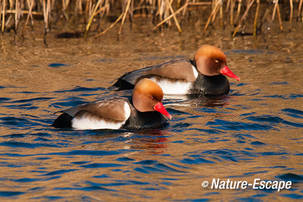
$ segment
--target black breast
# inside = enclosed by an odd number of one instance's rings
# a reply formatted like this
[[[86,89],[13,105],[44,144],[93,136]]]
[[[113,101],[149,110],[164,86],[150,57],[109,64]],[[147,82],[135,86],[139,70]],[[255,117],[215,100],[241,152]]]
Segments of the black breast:
[[[228,94],[230,87],[228,79],[224,76],[223,75],[211,76],[207,76],[200,74],[199,74],[193,86],[192,92],[190,93],[195,94],[201,94],[205,96],[220,96]]]
[[[122,128],[134,130],[135,129],[149,129],[160,128],[164,127],[168,124],[166,119],[165,119],[161,113],[155,111],[153,112],[140,112],[133,108],[131,114],[131,115],[127,121]]]

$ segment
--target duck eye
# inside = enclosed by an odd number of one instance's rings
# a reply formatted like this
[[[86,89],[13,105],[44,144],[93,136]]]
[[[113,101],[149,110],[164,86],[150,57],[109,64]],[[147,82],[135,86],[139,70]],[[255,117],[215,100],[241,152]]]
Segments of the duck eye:
[[[151,100],[152,99],[154,101],[159,102],[157,101],[162,100],[156,97],[152,96]]]

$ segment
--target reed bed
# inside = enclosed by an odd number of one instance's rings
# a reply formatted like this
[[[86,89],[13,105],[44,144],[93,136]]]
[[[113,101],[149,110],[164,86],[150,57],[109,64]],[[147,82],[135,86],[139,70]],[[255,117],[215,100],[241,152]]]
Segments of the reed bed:
[[[118,33],[120,36],[123,32],[123,26],[127,23],[131,24],[136,22],[135,18],[143,17],[152,22],[154,26],[151,30],[162,30],[163,27],[167,28],[175,26],[178,32],[182,32],[182,25],[189,23],[191,16],[195,15],[202,19],[201,27],[205,33],[208,32],[210,25],[218,24],[222,27],[229,25],[233,28],[233,35],[234,37],[244,29],[250,26],[253,31],[251,34],[255,36],[261,33],[261,27],[265,20],[269,18],[272,23],[279,23],[280,30],[283,30],[286,23],[292,25],[293,21],[303,22],[303,13],[302,8],[303,0],[218,0],[0,0],[0,28],[1,32],[6,32],[13,30],[18,33],[29,27],[33,28],[38,20],[43,20],[44,32],[46,34],[51,31],[51,27],[56,25],[56,23],[64,21],[68,22],[72,18],[78,18],[77,23],[81,23],[81,36],[99,37],[108,32],[115,26],[119,26]],[[115,19],[110,23],[107,23],[110,16]],[[254,23],[249,23],[250,19]]]

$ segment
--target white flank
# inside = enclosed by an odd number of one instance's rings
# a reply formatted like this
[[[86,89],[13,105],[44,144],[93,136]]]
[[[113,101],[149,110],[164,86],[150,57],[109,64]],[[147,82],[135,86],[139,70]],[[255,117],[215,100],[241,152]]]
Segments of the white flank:
[[[102,120],[98,120],[92,117],[83,117],[79,118],[74,118],[72,121],[72,128],[79,130],[86,130],[93,129],[91,130],[102,129],[118,129],[125,123],[123,122],[110,122]]]
[[[72,128],[79,130],[87,130],[92,129],[90,130],[105,129],[118,129],[122,127],[129,117],[131,113],[131,110],[129,105],[126,101],[124,104],[124,108],[125,120],[121,122],[111,122],[100,119],[97,119],[93,117],[87,116],[82,117],[78,118],[73,118],[72,123]]]
[[[126,102],[124,103],[124,107],[125,121],[124,122],[130,117],[131,113],[131,109],[128,103]]]
[[[198,76],[198,70],[197,72],[196,67],[192,66],[194,77],[197,78]]]
[[[167,79],[163,79],[161,78],[160,80],[155,78],[149,78],[154,81],[162,88],[164,95],[166,94],[177,95],[188,94],[193,84],[192,82],[176,81],[172,81]]]

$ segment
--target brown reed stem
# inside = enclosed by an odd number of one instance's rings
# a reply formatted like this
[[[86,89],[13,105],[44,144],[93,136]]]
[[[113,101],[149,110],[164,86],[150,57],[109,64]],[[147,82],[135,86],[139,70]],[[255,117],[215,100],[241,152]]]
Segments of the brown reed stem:
[[[290,17],[289,21],[291,25],[292,24],[293,12],[293,0],[289,0],[290,6],[290,16],[289,19]]]
[[[92,6],[92,0],[87,0],[86,3],[85,8],[85,12],[84,13],[86,14],[87,18],[89,18],[90,10],[90,9]]]
[[[31,14],[34,15],[43,15],[43,13],[41,12],[31,11]],[[9,14],[15,14],[16,12],[16,10],[6,10],[6,13]],[[30,11],[23,10],[19,11],[23,14],[27,14],[30,15]]]
[[[229,9],[231,5],[231,1],[233,0],[228,0],[227,3],[225,12],[227,12]]]
[[[64,12],[67,8],[70,2],[70,0],[62,0],[62,8]]]
[[[233,19],[234,11],[235,1],[233,0],[231,0],[230,13],[230,25],[233,25],[234,23],[234,17]]]
[[[34,6],[34,0],[27,0],[27,5],[29,9],[29,11],[27,11],[28,15],[27,16],[26,22],[24,28],[28,23],[29,19],[31,19],[31,23],[33,26],[33,12],[32,10]],[[20,11],[24,14],[26,12],[24,11]]]
[[[248,4],[244,13],[241,19],[240,20],[239,24],[238,25],[235,29],[233,35],[234,38],[236,34],[240,28],[242,24],[242,23],[246,18],[248,14],[249,10],[253,4],[254,2],[254,0],[250,0],[248,3]]]
[[[46,39],[47,34],[49,31],[49,20],[51,9],[51,0],[43,0],[43,8],[44,24],[44,32],[43,41],[45,46],[47,47],[48,45]]]
[[[98,8],[101,4],[102,2],[103,4],[103,0],[98,0],[97,4],[94,6],[93,11],[94,12],[92,12],[86,27],[86,32],[85,30],[86,34],[88,32],[94,17],[95,16],[97,15],[96,12]]]
[[[277,15],[279,22],[281,32],[283,29],[282,21],[280,13],[280,11],[278,3],[277,4]]]
[[[208,6],[212,4],[212,2],[188,2],[188,4],[187,2],[188,6]]]
[[[77,0],[76,2],[75,11],[77,14],[77,10],[81,15],[83,13],[82,0]]]
[[[188,7],[188,5],[184,10],[183,8],[182,15],[184,16],[186,14]],[[188,4],[190,0],[186,0],[185,3],[185,4],[189,5]]]
[[[257,26],[259,13],[260,5],[260,0],[257,0],[257,6],[255,15],[254,19],[253,34],[254,38],[257,34]]]
[[[125,21],[127,13],[128,13],[131,3],[132,0],[128,0],[125,10],[123,14],[122,20],[118,34],[120,35],[122,32],[123,25]]]
[[[17,31],[18,26],[20,18],[22,14],[21,12],[20,14],[21,9],[20,2],[19,0],[16,0],[15,5],[15,11],[16,9],[15,16],[15,31]]]
[[[215,5],[216,9],[215,7],[216,11],[215,13],[212,17],[211,23],[213,23],[215,21],[217,14],[219,10],[219,5],[220,7],[221,8],[220,4],[221,6],[222,4],[222,0],[213,0],[217,3]]]
[[[298,12],[297,16],[298,20],[299,18],[302,14],[301,12],[303,0],[300,0],[298,8]]]
[[[272,21],[274,20],[275,16],[276,12],[277,14],[277,15],[280,27],[280,30],[283,30],[282,20],[281,19],[279,5],[279,0],[274,0],[274,5],[275,3],[272,16]]]
[[[43,14],[44,18],[45,30],[45,35],[49,30],[49,20],[51,8],[51,0],[43,0]]]
[[[220,9],[220,24],[222,28],[223,26],[223,7],[221,4]]]
[[[2,0],[0,3],[0,25],[2,25]]]
[[[62,0],[62,11],[65,18],[65,19],[69,20],[67,19],[69,18],[67,12],[66,11],[70,2],[70,0]]]
[[[6,9],[5,10],[6,4],[6,0],[3,0],[2,3],[2,24],[1,31],[4,32],[5,27],[5,23]]]
[[[242,0],[238,0],[238,6],[236,15],[235,20],[237,22],[239,18],[241,10]]]
[[[182,30],[178,21],[176,17],[176,15],[173,15],[174,20],[177,28],[180,34],[182,31]],[[169,0],[166,0],[169,7],[170,12],[173,14],[175,13],[171,5],[173,1],[169,2]]]
[[[272,19],[271,19],[273,22],[276,14],[277,6],[278,1],[276,1],[278,0],[274,1],[274,6],[273,10]]]
[[[104,34],[112,28],[122,19],[123,13],[116,19],[117,20],[113,23],[107,28],[102,32],[94,36],[94,38],[97,38]]]
[[[187,8],[188,4],[189,3],[185,3],[184,5],[175,12],[163,20],[159,23],[152,29],[154,31],[155,30],[163,24],[169,20],[175,15],[176,15],[182,11],[183,9]]]
[[[218,9],[218,8],[220,5],[220,0],[219,0],[217,1],[216,2],[216,3],[209,17],[208,18],[207,22],[204,28],[204,33],[205,33],[210,23],[211,19],[215,20],[214,19],[214,16],[216,16]]]

